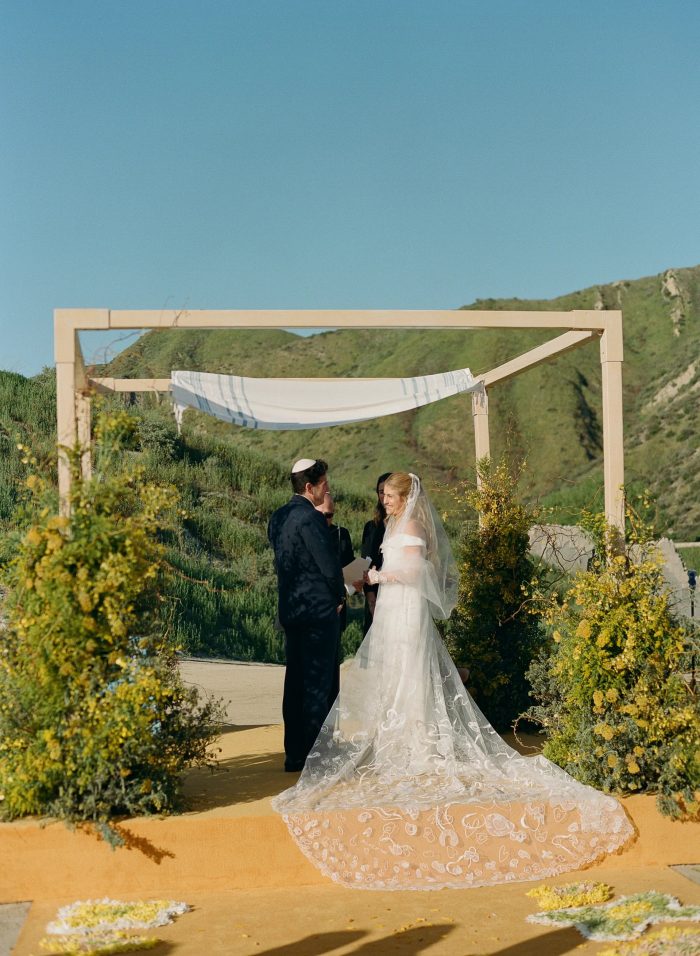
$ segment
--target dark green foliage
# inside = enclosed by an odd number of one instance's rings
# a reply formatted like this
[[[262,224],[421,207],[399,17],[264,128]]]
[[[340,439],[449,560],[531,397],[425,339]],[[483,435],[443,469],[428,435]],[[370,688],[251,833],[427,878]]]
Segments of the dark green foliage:
[[[109,822],[116,816],[168,812],[178,807],[181,772],[190,765],[207,762],[207,749],[218,733],[221,716],[217,705],[199,702],[195,689],[186,689],[179,676],[173,647],[162,631],[158,614],[166,569],[157,533],[174,525],[176,498],[175,489],[147,480],[142,470],[122,452],[123,441],[132,431],[133,421],[123,413],[109,414],[98,421],[94,478],[81,480],[78,453],[72,455],[73,486],[70,517],[58,516],[51,507],[52,491],[40,474],[31,474],[26,483],[33,497],[33,520],[5,574],[7,619],[0,659],[0,814],[7,819],[33,814],[98,824],[103,835],[117,837]]]
[[[536,582],[536,570],[529,556],[528,531],[534,519],[532,513],[515,498],[516,478],[504,462],[494,468],[485,460],[479,463],[480,487],[476,490],[462,487],[456,496],[459,503],[470,506],[482,520],[480,525],[474,520],[468,522],[459,549],[460,587],[458,604],[445,630],[449,649],[456,663],[470,670],[469,690],[487,717],[496,727],[507,728],[529,705],[529,685],[525,675],[542,642],[539,624],[529,599]]]
[[[19,441],[31,447],[35,456],[41,458],[43,466],[51,473],[54,452],[56,419],[55,378],[53,371],[48,369],[31,380],[14,373],[0,371],[0,527],[9,522],[22,495],[22,484],[25,471],[17,445]]]

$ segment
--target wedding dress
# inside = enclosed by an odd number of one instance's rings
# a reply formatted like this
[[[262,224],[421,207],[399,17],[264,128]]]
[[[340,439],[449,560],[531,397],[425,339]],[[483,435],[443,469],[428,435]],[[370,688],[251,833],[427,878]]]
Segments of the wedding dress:
[[[448,617],[456,602],[458,574],[445,530],[414,475],[403,514],[389,519],[382,547],[384,556],[373,623],[354,659],[343,668],[340,693],[312,749],[297,784],[273,799],[273,808],[282,815],[300,849],[325,874],[343,885],[363,889],[430,889],[474,886],[547,877],[586,865],[625,844],[634,831],[618,801],[580,783],[542,756],[522,757],[497,734],[466,691],[433,623],[433,617]]]

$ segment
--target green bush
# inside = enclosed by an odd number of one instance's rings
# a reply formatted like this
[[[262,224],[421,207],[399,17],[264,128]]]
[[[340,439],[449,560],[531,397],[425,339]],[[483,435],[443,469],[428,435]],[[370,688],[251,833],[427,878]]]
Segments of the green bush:
[[[677,819],[700,817],[700,710],[698,700],[680,672],[689,634],[674,616],[670,598],[650,538],[649,529],[629,510],[629,536],[625,550],[613,546],[614,534],[600,515],[585,522],[596,539],[597,560],[589,571],[579,573],[563,598],[551,597],[545,616],[552,634],[550,650],[532,665],[530,676],[538,703],[529,713],[546,728],[545,755],[585,783],[607,791],[622,793],[656,791],[661,811]]]
[[[459,547],[460,585],[458,603],[445,629],[446,642],[457,665],[470,668],[470,692],[491,723],[500,728],[508,727],[530,704],[526,672],[542,644],[539,622],[529,599],[539,577],[529,555],[529,530],[535,516],[516,499],[514,490],[517,479],[504,461],[493,468],[486,459],[478,463],[479,486],[476,490],[463,486],[456,493],[457,503],[471,507],[482,522],[468,521]]]
[[[4,576],[8,592],[4,610],[7,619],[0,659],[0,815],[7,820],[30,814],[55,816],[73,822],[92,821],[114,838],[109,822],[114,816],[169,812],[179,805],[180,774],[188,765],[208,762],[207,749],[218,732],[221,715],[216,705],[199,702],[196,691],[185,688],[178,675],[173,647],[156,624],[163,583],[163,545],[156,540],[156,532],[173,524],[177,499],[174,490],[146,480],[141,469],[122,450],[134,430],[133,420],[123,412],[103,417],[97,424],[96,472],[91,480],[80,479],[78,452],[72,455],[73,486],[70,517],[59,516],[46,503],[47,485],[36,473],[26,481],[33,499],[34,518]]]

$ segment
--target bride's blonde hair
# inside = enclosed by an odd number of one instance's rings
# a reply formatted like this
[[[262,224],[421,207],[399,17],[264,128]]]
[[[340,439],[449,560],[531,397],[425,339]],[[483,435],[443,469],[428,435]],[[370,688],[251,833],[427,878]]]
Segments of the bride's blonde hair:
[[[384,487],[390,487],[399,494],[402,500],[404,508],[412,487],[412,481],[410,473],[397,472],[389,475],[384,483]]]
[[[408,473],[398,472],[390,475],[385,482],[385,488],[389,486],[400,495],[402,502],[402,508],[400,513],[394,516],[397,521],[403,520],[407,503],[413,487],[414,476]],[[429,520],[419,498],[414,504],[410,518],[418,527],[426,542],[426,550],[429,555],[435,550],[436,544],[434,533],[432,532],[433,522]]]

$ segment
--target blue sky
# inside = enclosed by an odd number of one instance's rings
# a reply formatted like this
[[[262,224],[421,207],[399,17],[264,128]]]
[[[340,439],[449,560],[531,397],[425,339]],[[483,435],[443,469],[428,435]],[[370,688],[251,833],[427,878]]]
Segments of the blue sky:
[[[482,297],[547,297],[617,278],[633,278],[700,262],[698,177],[700,145],[699,5],[693,0],[584,0],[161,0],[3,0],[0,45],[0,368],[33,374],[52,361],[52,310],[56,307],[160,308],[453,308]]]

